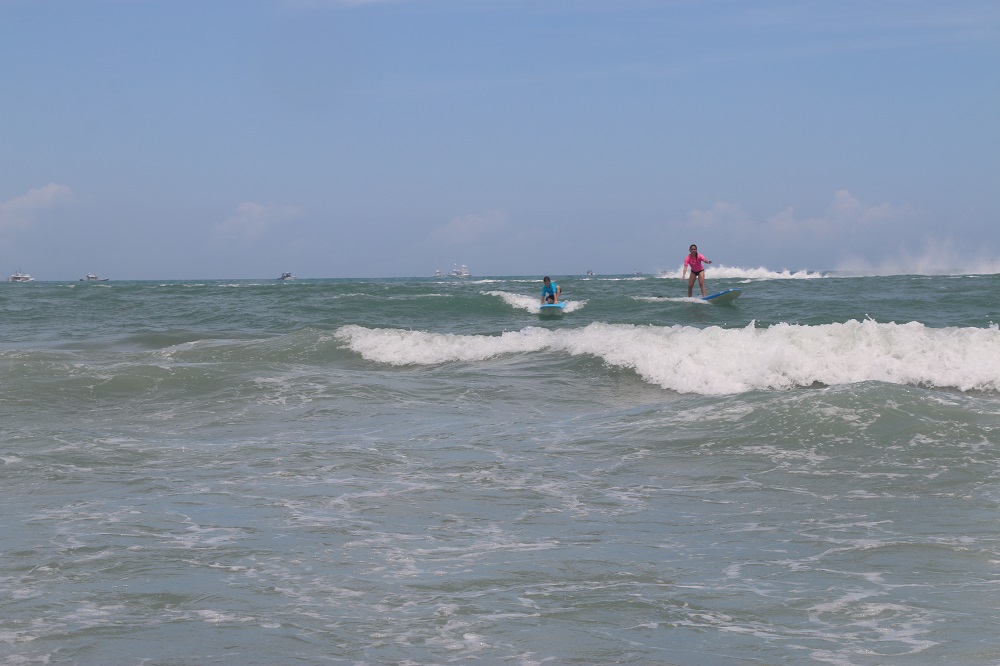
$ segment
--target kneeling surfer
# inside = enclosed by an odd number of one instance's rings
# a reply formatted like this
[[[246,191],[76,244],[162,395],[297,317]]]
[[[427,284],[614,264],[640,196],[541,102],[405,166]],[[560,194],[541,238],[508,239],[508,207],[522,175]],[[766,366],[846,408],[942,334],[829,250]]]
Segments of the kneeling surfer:
[[[556,283],[551,280],[549,276],[545,276],[543,279],[543,286],[541,296],[541,304],[549,303],[554,304],[559,302],[559,297],[561,294],[561,287]]]

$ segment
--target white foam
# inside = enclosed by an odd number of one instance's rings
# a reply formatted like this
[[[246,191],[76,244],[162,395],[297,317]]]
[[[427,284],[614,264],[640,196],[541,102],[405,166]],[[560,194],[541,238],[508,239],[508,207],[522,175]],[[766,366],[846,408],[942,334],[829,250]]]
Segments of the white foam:
[[[708,266],[705,274],[707,279],[742,279],[773,280],[777,279],[788,280],[816,279],[830,277],[822,272],[804,270],[792,271],[785,269],[777,271],[763,267],[749,268],[713,264]],[[656,277],[663,279],[680,279],[684,273],[682,266],[673,271],[660,271]]]
[[[710,302],[701,297],[686,297],[680,296],[676,297],[656,296],[630,296],[633,300],[656,303],[669,302],[696,303],[702,305],[710,305]]]
[[[336,330],[337,339],[367,360],[394,365],[423,365],[481,361],[501,356],[553,351],[598,357],[612,366],[631,369],[648,383],[679,392],[712,395],[871,381],[969,390],[1000,391],[1000,331],[995,324],[987,328],[931,328],[916,322],[902,324],[852,320],[844,323],[809,326],[780,324],[760,329],[753,323],[740,329],[645,326],[593,323],[583,328],[550,330],[532,326],[497,336],[448,334],[390,329],[370,329],[353,324]]]
[[[195,610],[194,614],[198,616],[204,621],[211,624],[251,623],[256,621],[256,618],[249,616],[241,616],[221,611],[208,609],[204,610]]]
[[[538,312],[539,298],[509,292],[499,291],[483,291],[482,295],[495,296],[500,298],[506,303],[512,307],[530,312]]]
[[[910,248],[901,247],[892,255],[882,257],[874,263],[860,257],[852,257],[841,260],[836,272],[845,276],[929,275],[990,275],[1000,273],[1000,264],[987,247],[971,248],[958,248],[952,239],[925,238],[921,251],[915,252]]]
[[[501,291],[487,291],[482,293],[483,295],[496,296],[500,298],[511,307],[533,313],[538,313],[540,310],[540,297],[535,297],[519,294]],[[566,301],[565,312],[572,312],[580,309],[585,306],[587,300],[573,300],[571,301]]]

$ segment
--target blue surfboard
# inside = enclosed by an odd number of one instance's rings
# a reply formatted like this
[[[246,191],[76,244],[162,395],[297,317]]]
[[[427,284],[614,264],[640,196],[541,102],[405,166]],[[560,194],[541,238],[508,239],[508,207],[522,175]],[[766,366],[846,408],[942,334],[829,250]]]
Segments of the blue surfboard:
[[[738,289],[729,289],[704,297],[702,299],[714,304],[723,304],[732,302],[742,294],[742,290]]]
[[[539,306],[539,314],[544,314],[548,315],[553,314],[562,314],[566,305],[565,301],[553,304],[548,303]]]

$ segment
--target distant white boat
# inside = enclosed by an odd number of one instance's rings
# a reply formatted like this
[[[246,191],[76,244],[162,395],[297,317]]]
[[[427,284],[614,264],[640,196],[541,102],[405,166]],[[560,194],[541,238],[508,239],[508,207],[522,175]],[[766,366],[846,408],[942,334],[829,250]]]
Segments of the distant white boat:
[[[450,277],[457,277],[466,278],[472,276],[467,266],[463,264],[459,266],[457,264],[455,267],[449,274]]]
[[[291,273],[285,272],[277,279],[282,280],[292,280],[296,279],[296,276]]]
[[[92,273],[88,273],[85,278],[81,278],[80,281],[87,281],[91,282],[94,281],[108,281],[110,278],[101,278],[96,275]]]
[[[9,282],[27,282],[34,281],[34,278],[28,274],[22,273],[20,269],[19,269],[9,277]]]

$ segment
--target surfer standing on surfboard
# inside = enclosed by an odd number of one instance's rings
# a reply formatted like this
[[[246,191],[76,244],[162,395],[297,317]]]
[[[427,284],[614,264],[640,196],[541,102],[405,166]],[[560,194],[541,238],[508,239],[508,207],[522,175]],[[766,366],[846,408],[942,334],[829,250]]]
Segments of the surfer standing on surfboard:
[[[682,281],[684,280],[690,266],[691,274],[688,283],[688,297],[692,297],[693,287],[696,277],[698,280],[703,298],[707,295],[704,282],[704,267],[703,263],[711,264],[712,262],[699,253],[696,245],[692,244],[689,249],[689,253],[684,260],[684,266],[682,274]]]
[[[551,281],[550,276],[545,276],[543,279],[543,286],[541,296],[541,303],[543,304],[547,302],[554,304],[559,302],[558,300],[561,293],[561,287],[559,287],[557,283]]]

